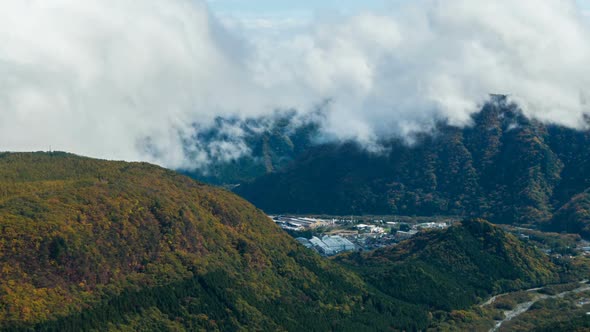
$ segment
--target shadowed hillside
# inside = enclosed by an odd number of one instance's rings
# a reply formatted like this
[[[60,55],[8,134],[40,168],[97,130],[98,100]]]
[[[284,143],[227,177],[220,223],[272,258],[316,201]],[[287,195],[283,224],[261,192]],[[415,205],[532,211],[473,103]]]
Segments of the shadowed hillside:
[[[491,295],[521,289],[535,287],[558,281],[557,268],[547,257],[535,249],[525,245],[513,236],[485,221],[476,219],[465,221],[446,230],[425,232],[397,246],[379,250],[366,254],[354,253],[337,257],[339,262],[357,272],[369,283],[381,291],[401,299],[426,306],[433,310],[442,310],[463,309],[477,303]]]
[[[269,213],[362,214],[438,215],[458,215],[483,217],[495,223],[534,224],[546,227],[556,211],[572,198],[590,187],[590,131],[582,132],[562,127],[546,125],[525,117],[517,106],[508,102],[504,97],[497,96],[473,116],[473,125],[461,129],[440,122],[432,133],[415,135],[413,145],[396,139],[381,142],[386,151],[378,154],[368,152],[354,143],[328,144],[310,148],[287,167],[236,187],[238,193]],[[567,225],[561,225],[553,230],[567,230]]]
[[[582,193],[573,197],[571,200],[555,213],[554,217],[551,222],[551,228],[558,231],[561,230],[565,230],[571,233],[577,233],[586,238],[590,238],[590,189]]]

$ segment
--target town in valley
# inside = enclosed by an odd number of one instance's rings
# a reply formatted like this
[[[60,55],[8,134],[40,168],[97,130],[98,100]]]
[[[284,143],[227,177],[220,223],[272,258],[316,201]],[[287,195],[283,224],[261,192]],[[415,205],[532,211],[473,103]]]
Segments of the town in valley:
[[[413,217],[391,216],[363,216],[359,217],[351,216],[346,217],[338,216],[316,216],[274,215],[269,217],[282,228],[297,239],[303,245],[325,256],[330,256],[349,251],[368,251],[392,245],[411,238],[421,231],[436,229],[444,229],[461,219],[453,217]]]
[[[324,256],[333,256],[344,252],[357,251],[368,251],[391,246],[413,237],[421,231],[444,230],[463,219],[458,216],[439,216],[431,217],[409,216],[334,216],[320,215],[316,216],[286,215],[269,215],[272,220],[306,247]],[[590,256],[590,242],[583,240],[580,236],[544,232],[531,228],[502,225],[503,229],[525,242],[531,242],[544,253],[556,259],[574,259],[578,255]]]

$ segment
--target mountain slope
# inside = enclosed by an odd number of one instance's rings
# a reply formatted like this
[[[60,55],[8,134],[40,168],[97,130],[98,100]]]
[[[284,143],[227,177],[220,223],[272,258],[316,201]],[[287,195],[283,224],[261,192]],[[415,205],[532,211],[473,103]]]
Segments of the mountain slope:
[[[404,328],[413,329],[424,327],[428,320],[425,313],[417,307],[383,295],[372,295],[360,278],[300,246],[257,209],[231,193],[200,184],[176,173],[146,164],[101,161],[60,153],[0,154],[0,329],[15,330],[33,327],[37,330],[64,331],[119,329],[146,330],[160,329],[181,330],[343,330]]]
[[[318,135],[318,125],[312,122],[296,118],[294,112],[280,112],[271,116],[245,120],[218,118],[211,127],[201,128],[192,140],[187,140],[185,149],[189,155],[198,152],[194,159],[208,159],[207,165],[194,165],[197,169],[182,172],[196,179],[217,185],[234,185],[241,182],[250,181],[264,175],[284,168],[294,159],[310,147],[314,138]],[[237,157],[231,147],[236,148],[245,152]],[[227,155],[233,157],[228,160]]]
[[[385,152],[378,154],[368,152],[354,143],[328,144],[310,148],[287,167],[238,186],[235,191],[269,213],[448,215],[481,216],[495,223],[537,224],[544,226],[551,220],[556,210],[590,186],[590,131],[582,132],[562,127],[547,125],[527,118],[518,108],[504,97],[496,96],[473,116],[473,125],[462,129],[440,122],[433,133],[416,135],[413,144],[409,145],[398,139],[382,141]]]
[[[339,262],[357,272],[369,283],[381,291],[402,300],[424,305],[433,310],[444,310],[463,309],[477,303],[493,294],[534,287],[558,281],[557,269],[548,257],[531,247],[527,246],[511,235],[483,220],[474,219],[465,221],[446,230],[422,233],[398,246],[382,249],[366,254],[353,253],[339,257]]]
[[[582,193],[573,197],[570,201],[557,211],[551,221],[551,228],[558,231],[564,230],[570,233],[577,233],[586,238],[590,238],[590,188]]]
[[[227,191],[206,186],[176,173],[149,164],[101,161],[62,153],[0,154],[0,331],[151,331],[155,330],[188,331],[200,330],[219,331],[249,330],[308,331],[422,330],[434,323],[432,313],[439,310],[446,312],[467,307],[492,294],[557,281],[559,269],[545,257],[489,223],[477,220],[464,222],[445,231],[424,233],[395,247],[364,254],[352,253],[332,260],[324,259],[298,244],[255,207]]]

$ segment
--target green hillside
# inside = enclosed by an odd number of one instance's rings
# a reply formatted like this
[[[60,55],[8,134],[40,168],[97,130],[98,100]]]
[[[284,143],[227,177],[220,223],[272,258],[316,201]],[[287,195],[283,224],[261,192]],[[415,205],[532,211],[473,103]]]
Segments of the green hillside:
[[[417,307],[384,296],[372,296],[360,278],[303,248],[271,222],[263,213],[230,192],[203,185],[171,171],[143,163],[109,162],[84,158],[62,153],[0,154],[0,330],[17,330],[29,327],[48,331],[113,330],[130,331],[173,330],[351,330],[400,328],[411,329],[425,326],[428,317]]]
[[[566,204],[556,212],[551,222],[551,228],[558,231],[563,230],[572,233],[577,233],[586,238],[590,238],[590,188],[584,192],[575,196]]]
[[[475,219],[465,221],[444,231],[434,231],[422,233],[412,239],[394,247],[382,249],[366,254],[353,253],[339,257],[340,263],[359,273],[363,279],[381,291],[399,299],[427,306],[431,310],[439,310],[448,311],[467,308],[494,294],[535,287],[559,281],[556,266],[544,255],[535,249],[525,245],[513,236],[485,221]]]
[[[558,269],[546,257],[486,222],[470,221],[441,232],[424,233],[395,247],[365,254],[353,253],[330,261],[301,246],[279,228],[259,210],[230,192],[201,184],[177,173],[144,163],[131,163],[94,160],[63,153],[0,153],[0,331],[196,331],[270,330],[275,331],[371,331],[424,329],[434,323],[432,312],[465,308],[492,294],[556,281]]]

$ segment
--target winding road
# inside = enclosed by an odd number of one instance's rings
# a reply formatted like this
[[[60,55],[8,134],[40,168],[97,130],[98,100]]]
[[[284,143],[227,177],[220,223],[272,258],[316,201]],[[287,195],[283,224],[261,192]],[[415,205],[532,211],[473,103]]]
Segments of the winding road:
[[[530,301],[518,304],[514,309],[504,312],[505,318],[500,321],[496,321],[496,325],[488,332],[494,332],[499,330],[504,323],[509,321],[515,318],[524,313],[530,309],[532,305],[541,300],[557,298],[561,298],[569,294],[582,292],[590,290],[590,285],[587,285],[588,280],[584,280],[579,283],[584,285],[573,290],[567,291],[554,295],[550,295],[540,294],[536,295],[534,299]],[[492,304],[499,297],[509,294],[509,293],[494,296],[480,306],[483,306],[481,307]],[[534,288],[525,291],[530,292],[537,291],[543,288]]]

